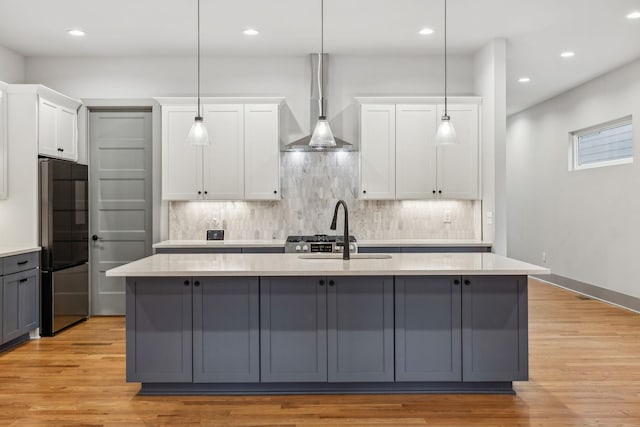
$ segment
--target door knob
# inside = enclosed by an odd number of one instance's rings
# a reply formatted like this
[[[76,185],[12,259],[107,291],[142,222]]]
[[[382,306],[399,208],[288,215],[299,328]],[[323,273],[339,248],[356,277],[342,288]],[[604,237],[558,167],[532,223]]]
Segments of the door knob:
[[[104,238],[97,236],[99,235],[94,235],[96,234],[92,235],[92,240],[94,241],[101,240]]]

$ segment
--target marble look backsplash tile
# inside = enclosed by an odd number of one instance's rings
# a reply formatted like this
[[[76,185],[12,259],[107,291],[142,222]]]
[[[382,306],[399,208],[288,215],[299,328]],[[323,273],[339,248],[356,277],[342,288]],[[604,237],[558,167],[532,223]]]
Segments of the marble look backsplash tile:
[[[436,200],[418,201],[368,201],[355,199],[358,186],[359,153],[338,152],[334,153],[315,153],[290,152],[281,154],[281,188],[282,200],[258,202],[235,201],[171,202],[169,210],[169,239],[204,239],[206,229],[224,228],[226,239],[283,239],[289,234],[336,234],[329,229],[336,200],[343,199],[348,203],[351,234],[360,239],[382,239],[423,238],[480,239],[480,202]],[[451,223],[443,223],[444,210],[451,210]],[[338,231],[342,226],[343,214],[339,214]]]

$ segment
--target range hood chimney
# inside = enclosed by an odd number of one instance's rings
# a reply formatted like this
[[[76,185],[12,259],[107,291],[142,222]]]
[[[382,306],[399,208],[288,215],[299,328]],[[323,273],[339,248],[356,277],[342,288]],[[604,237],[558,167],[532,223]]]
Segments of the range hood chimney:
[[[316,53],[310,54],[311,66],[311,89],[310,112],[310,134],[285,146],[285,151],[306,151],[310,152],[323,151],[350,151],[354,148],[352,144],[334,136],[336,145],[328,148],[314,148],[309,145],[315,125],[322,111],[326,112],[327,102],[326,96],[327,92],[328,70],[328,54],[322,54],[322,61],[320,61],[321,54]]]

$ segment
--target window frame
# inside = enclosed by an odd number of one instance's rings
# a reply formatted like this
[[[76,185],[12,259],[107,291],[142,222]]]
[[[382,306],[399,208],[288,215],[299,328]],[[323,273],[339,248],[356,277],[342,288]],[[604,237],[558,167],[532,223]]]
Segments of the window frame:
[[[633,128],[632,115],[609,121],[596,125],[570,132],[569,137],[569,152],[570,156],[569,167],[570,171],[584,170],[602,167],[613,166],[633,163],[634,158],[635,144],[633,133]],[[578,165],[578,155],[579,141],[580,137],[594,133],[604,131],[623,126],[631,124],[632,130],[632,153],[631,157],[619,159],[594,162],[582,165]]]

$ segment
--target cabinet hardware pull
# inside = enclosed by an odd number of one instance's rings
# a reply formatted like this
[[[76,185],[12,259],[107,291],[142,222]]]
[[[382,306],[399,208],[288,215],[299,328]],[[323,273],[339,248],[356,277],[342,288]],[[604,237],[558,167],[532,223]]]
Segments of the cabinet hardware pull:
[[[28,278],[22,278],[24,279],[20,279],[19,282],[19,283],[23,283],[28,281]]]
[[[196,192],[200,195],[201,193],[202,195],[202,191],[201,191]]]
[[[436,190],[434,190],[431,192],[435,195],[436,194]]]
[[[205,190],[204,193],[206,196],[208,193],[208,191]]]
[[[319,283],[320,286],[324,286],[325,282],[324,280],[320,280]]]
[[[458,285],[460,284],[460,280],[456,279],[454,281],[454,285]]]
[[[62,152],[65,150],[62,148],[57,148],[57,151]]]
[[[185,286],[188,286],[189,284],[189,280],[185,280],[184,283]]]
[[[276,194],[277,194],[277,190],[274,190],[273,193]]]
[[[438,193],[441,194],[442,194],[442,190],[439,190]]]
[[[20,265],[24,265],[28,263],[28,260],[24,260],[24,261],[17,262],[17,265],[22,266]]]
[[[363,190],[363,194],[366,194],[368,192],[365,190]]]
[[[336,283],[332,280],[329,281],[329,286],[334,286],[335,284]]]
[[[464,283],[467,287],[468,286],[471,284],[470,280],[466,279],[465,278]]]
[[[194,284],[195,287],[197,287],[201,284],[200,283],[199,281],[195,281]]]

